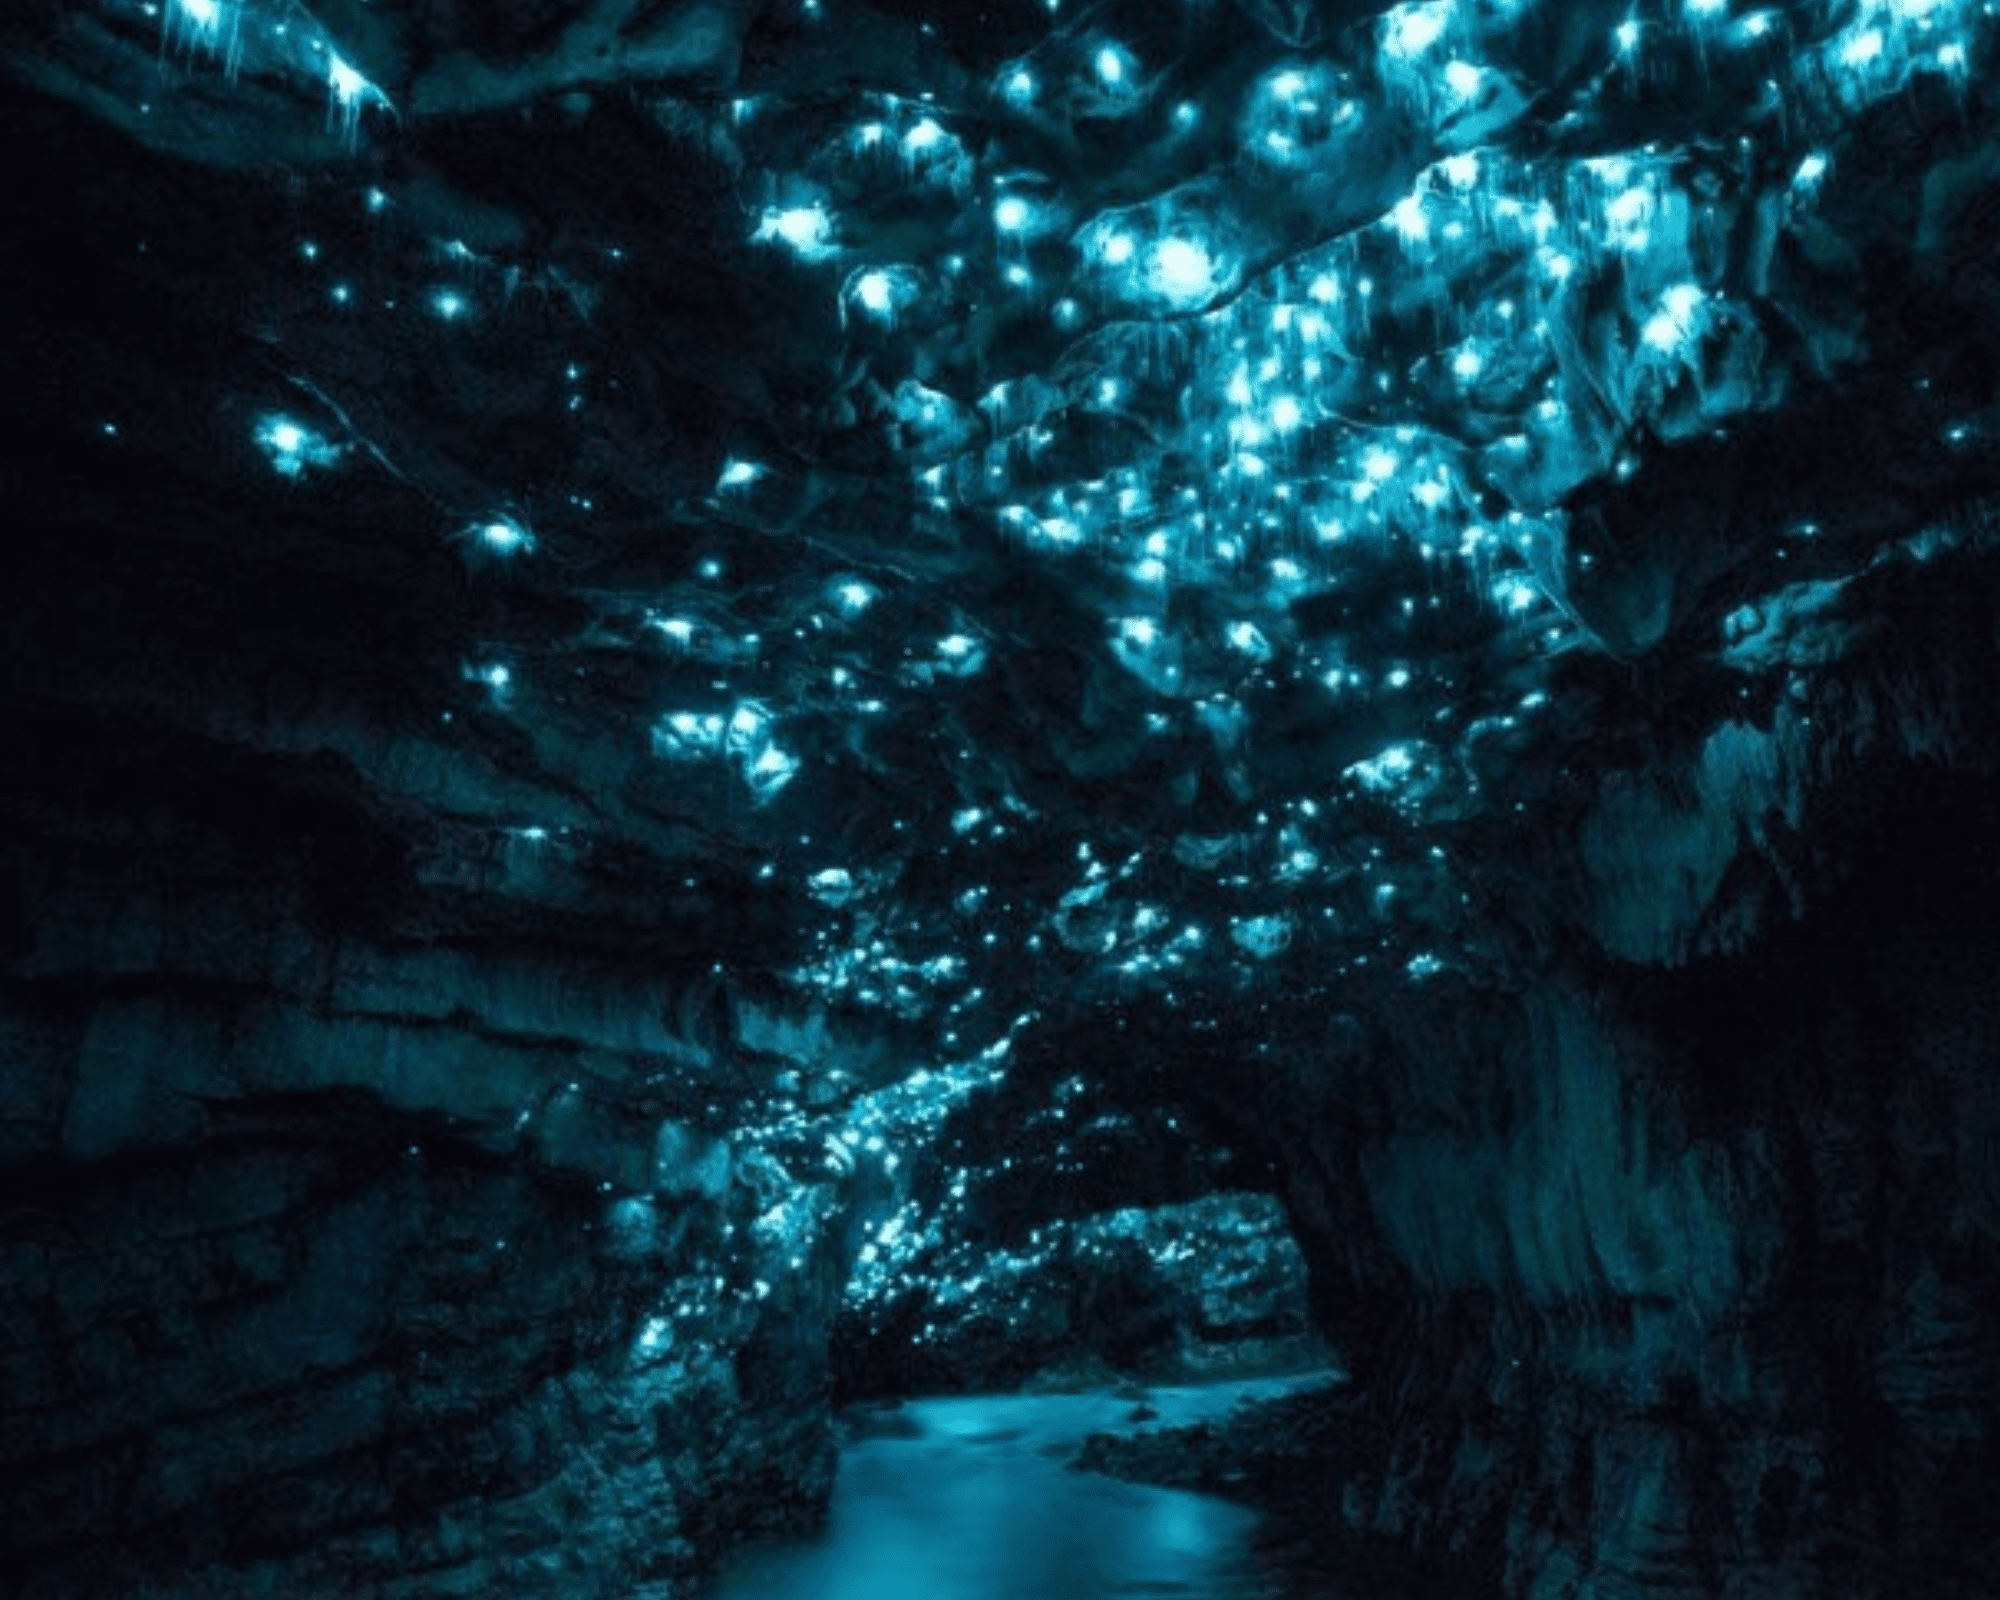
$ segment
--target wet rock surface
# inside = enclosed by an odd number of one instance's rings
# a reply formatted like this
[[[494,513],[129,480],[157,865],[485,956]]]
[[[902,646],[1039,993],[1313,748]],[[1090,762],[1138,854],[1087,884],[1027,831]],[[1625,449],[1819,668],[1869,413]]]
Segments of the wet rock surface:
[[[1183,1425],[1158,1425],[1160,1413],[1127,1415],[1133,1429],[1100,1431],[1088,1435],[1073,1461],[1075,1468],[1130,1480],[1236,1498],[1272,1508],[1304,1513],[1337,1497],[1344,1476],[1342,1466],[1365,1422],[1347,1385],[1340,1380],[1274,1398],[1241,1400],[1225,1417]]]
[[[1991,948],[1982,909],[1993,888],[1992,817],[1937,780],[1875,862],[1755,966],[1715,961],[1668,975],[1599,964],[1530,1007],[1462,994],[1400,1037],[1395,1082],[1461,1085],[1422,1122],[1348,1122],[1342,1135],[1302,1131],[1295,1099],[1275,1099],[1264,1113],[1288,1144],[1294,1206],[1327,1326],[1355,1370],[1355,1388],[1305,1430],[1328,1447],[1320,1521],[1385,1534],[1446,1559],[1498,1563],[1510,1592],[1812,1594],[1830,1569],[1855,1593],[1980,1594],[1989,1587],[1996,1551],[1979,1503],[1990,1480],[1994,1309],[1983,1207]],[[1282,1450],[1273,1472],[1240,1439],[1102,1447],[1092,1459],[1156,1482],[1228,1482],[1261,1495],[1293,1471]],[[1486,1088],[1452,1050],[1451,1033],[1479,1041]],[[1945,872],[1930,855],[1945,829],[1962,844]]]
[[[0,1445],[8,1592],[35,1597],[665,1593],[745,1532],[821,1514],[834,1472],[826,1340],[847,1268],[837,1181],[799,1181],[730,1121],[732,1087],[703,1069],[703,1035],[676,1025],[670,987],[613,942],[582,888],[564,913],[509,905],[504,894],[430,882],[343,768],[125,723],[65,725],[15,709],[9,727],[22,764],[7,797],[10,916],[0,1007],[5,1042],[0,1233],[7,1424]]]
[[[42,1171],[5,1211],[7,1433],[0,1487],[13,1554],[7,1592],[30,1596],[401,1594],[629,1595],[698,1570],[744,1531],[807,1522],[822,1511],[834,1468],[824,1342],[841,1272],[805,1199],[792,1240],[755,1241],[756,1200],[739,1186],[707,1197],[627,1197],[479,1149],[443,1121],[398,1117],[375,1103],[251,1099],[217,1115],[210,1136],[68,1171]]]

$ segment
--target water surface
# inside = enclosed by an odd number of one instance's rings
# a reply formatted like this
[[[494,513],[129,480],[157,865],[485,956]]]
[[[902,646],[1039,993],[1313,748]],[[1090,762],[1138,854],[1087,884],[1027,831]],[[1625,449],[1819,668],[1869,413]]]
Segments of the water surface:
[[[1092,1430],[1130,1427],[1133,1398],[1103,1393],[982,1396],[912,1401],[893,1411],[872,1413],[845,1447],[827,1526],[814,1533],[745,1546],[731,1557],[706,1600],[1118,1600],[1473,1600],[1343,1571],[1295,1539],[1274,1539],[1261,1513],[1209,1496],[1119,1482],[1065,1467],[1080,1442]],[[1246,1397],[1268,1398],[1328,1376],[1149,1390],[1147,1400],[1167,1427],[1219,1416]]]

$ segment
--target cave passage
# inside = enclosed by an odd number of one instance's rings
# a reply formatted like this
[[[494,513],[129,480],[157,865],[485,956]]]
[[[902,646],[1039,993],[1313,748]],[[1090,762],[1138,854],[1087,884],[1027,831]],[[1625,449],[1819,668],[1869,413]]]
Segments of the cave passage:
[[[2000,5],[1969,0],[13,0],[0,23],[0,662],[0,1600],[782,1600],[789,1595],[1521,1600],[1992,1600],[2000,1585]]]
[[[1099,1597],[1181,1594],[1193,1600],[1308,1600],[1378,1600],[1378,1591],[1298,1560],[1296,1550],[1259,1544],[1257,1513],[1229,1501],[1179,1489],[1125,1483],[1068,1469],[1067,1459],[1088,1433],[1129,1426],[1133,1396],[1099,1393],[1044,1396],[1009,1395],[927,1400],[859,1419],[846,1445],[825,1532],[745,1549],[730,1558],[711,1600],[858,1600],[865,1595],[890,1600],[1088,1600]],[[1233,1401],[1283,1390],[1284,1382],[1148,1389],[1145,1403],[1163,1426],[1195,1424]]]

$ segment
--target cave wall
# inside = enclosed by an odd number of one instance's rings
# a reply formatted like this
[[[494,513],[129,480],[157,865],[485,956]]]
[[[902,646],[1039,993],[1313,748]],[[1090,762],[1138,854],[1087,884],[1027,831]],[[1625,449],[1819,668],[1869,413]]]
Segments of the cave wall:
[[[862,1062],[819,1016],[767,998],[797,909],[700,821],[714,796],[583,726],[566,690],[536,698],[532,727],[514,723],[467,665],[484,661],[495,596],[471,583],[455,547],[410,539],[411,502],[379,487],[319,498],[220,486],[179,451],[120,457],[117,431],[64,414],[90,382],[178,416],[206,412],[202,364],[230,341],[182,327],[161,362],[98,360],[132,331],[84,268],[30,270],[10,252],[5,337],[26,380],[9,393],[0,468],[14,539],[0,610],[0,1236],[0,1595],[662,1595],[743,1533],[817,1516],[832,1486],[827,1339],[850,1257],[847,1186],[819,1157],[757,1136],[772,1101]],[[41,291],[63,277],[109,324],[77,343]],[[531,604],[544,637],[577,631],[582,614],[558,601]]]
[[[24,774],[7,795],[5,958],[0,967],[0,1517],[7,1596],[661,1595],[743,1533],[818,1516],[832,1485],[827,1338],[850,1256],[841,1183],[737,1132],[742,1102],[658,952],[662,931],[624,922],[582,940],[530,851],[523,873],[433,835],[428,873],[333,764],[297,764],[251,738],[198,739],[166,715],[109,728],[74,707],[15,699],[7,725]]]
[[[829,1491],[833,1464],[820,1375],[804,1350],[770,1343],[772,1322],[824,1318],[826,1294],[794,1272],[781,1300],[692,1333],[669,1313],[653,1333],[661,1293],[700,1294],[696,1268],[741,1273],[742,1262],[619,1237],[595,1191],[552,1185],[426,1131],[320,1110],[252,1116],[256,1131],[67,1175],[59,1213],[11,1210],[5,1254],[9,1417],[4,1481],[13,1595],[46,1596],[382,1594],[633,1594],[692,1568],[738,1531],[810,1515]],[[679,1226],[713,1225],[722,1205],[683,1207]]]
[[[1226,1075],[1213,1105],[1274,1151],[1313,1278],[1319,1321],[1355,1369],[1361,1404],[1318,1489],[1327,1517],[1502,1576],[1505,1593],[1551,1600],[1614,1596],[1990,1595],[2000,1562],[1988,1507],[2000,1475],[2000,943],[1989,912],[2000,881],[2000,795],[1994,781],[1992,568],[1972,558],[1882,579],[1868,638],[1790,706],[1726,732],[1745,748],[1720,763],[1708,730],[1652,767],[1608,774],[1565,839],[1511,852],[1517,944],[1508,985],[1434,981],[1425,1002],[1319,1019],[1315,1043]]]

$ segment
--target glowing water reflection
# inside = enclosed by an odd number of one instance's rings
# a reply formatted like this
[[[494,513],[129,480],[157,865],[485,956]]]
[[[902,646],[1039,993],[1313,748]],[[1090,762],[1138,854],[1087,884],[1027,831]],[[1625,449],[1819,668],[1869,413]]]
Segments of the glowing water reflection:
[[[1169,1596],[1200,1600],[1407,1600],[1425,1591],[1400,1574],[1386,1585],[1380,1572],[1365,1578],[1266,1538],[1260,1513],[1207,1496],[1128,1484],[1069,1469],[1066,1464],[1085,1433],[1131,1426],[1132,1399],[1094,1393],[1052,1396],[994,1396],[918,1401],[872,1417],[845,1446],[829,1524],[820,1534],[748,1547],[733,1557],[706,1600],[1095,1600]],[[1165,1426],[1219,1416],[1247,1394],[1270,1395],[1298,1385],[1294,1379],[1155,1390],[1148,1396]]]

